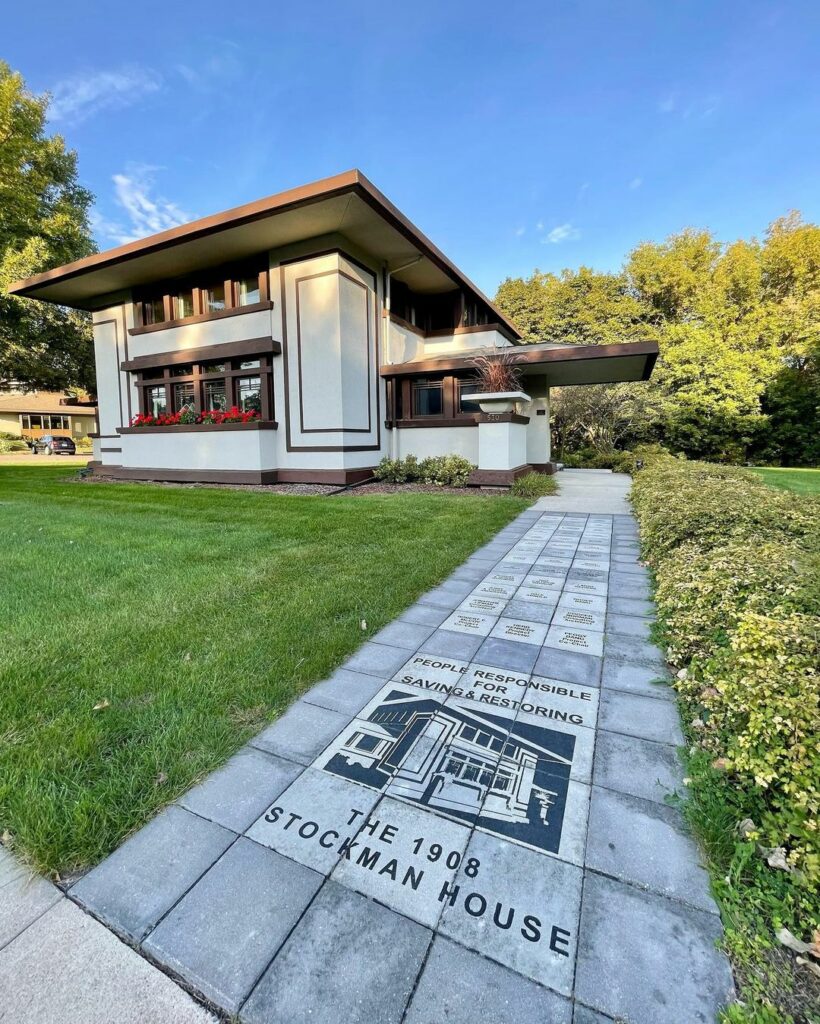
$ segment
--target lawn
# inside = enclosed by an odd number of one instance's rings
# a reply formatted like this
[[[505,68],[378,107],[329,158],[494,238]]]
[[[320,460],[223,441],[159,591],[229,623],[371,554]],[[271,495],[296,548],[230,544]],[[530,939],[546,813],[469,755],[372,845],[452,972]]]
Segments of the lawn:
[[[767,468],[762,467],[751,470],[769,485],[801,494],[820,494],[820,469],[782,468]]]
[[[42,871],[68,873],[100,860],[131,831],[221,763],[314,682],[325,677],[364,640],[447,574],[528,504],[510,497],[456,497],[422,494],[322,498],[128,484],[67,482],[68,466],[0,467],[0,526],[3,538],[0,609],[4,640],[0,652],[0,831],[9,832],[17,849]]]

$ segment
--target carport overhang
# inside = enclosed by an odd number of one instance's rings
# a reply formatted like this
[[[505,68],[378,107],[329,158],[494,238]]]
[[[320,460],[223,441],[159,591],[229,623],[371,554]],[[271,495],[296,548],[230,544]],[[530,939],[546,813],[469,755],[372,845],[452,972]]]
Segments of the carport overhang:
[[[548,387],[642,381],[649,379],[658,356],[658,345],[654,341],[600,345],[530,344],[503,350],[525,378],[532,375],[545,376]],[[383,364],[379,371],[383,378],[424,376],[439,373],[464,373],[473,370],[475,357],[485,353],[485,348],[453,354],[445,354],[398,364]]]

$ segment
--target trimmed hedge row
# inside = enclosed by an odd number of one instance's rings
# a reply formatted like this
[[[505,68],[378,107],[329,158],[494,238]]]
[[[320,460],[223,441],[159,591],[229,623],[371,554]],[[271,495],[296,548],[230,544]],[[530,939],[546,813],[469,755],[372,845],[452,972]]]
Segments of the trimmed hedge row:
[[[644,557],[655,574],[660,629],[670,663],[679,669],[676,684],[687,720],[699,747],[713,758],[713,767],[728,774],[735,802],[756,825],[747,838],[766,847],[784,849],[788,865],[814,889],[820,877],[820,521],[820,500],[773,489],[742,469],[685,461],[650,451],[637,453],[646,464],[635,476],[632,497],[641,528]]]

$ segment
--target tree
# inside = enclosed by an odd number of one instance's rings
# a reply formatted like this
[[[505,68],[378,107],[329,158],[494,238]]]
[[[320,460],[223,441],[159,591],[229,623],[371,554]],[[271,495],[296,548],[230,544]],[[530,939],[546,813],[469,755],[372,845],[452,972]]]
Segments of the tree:
[[[763,240],[739,240],[725,246],[707,230],[686,229],[660,243],[643,242],[628,255],[622,274],[598,274],[586,268],[554,275],[535,272],[529,280],[506,280],[499,289],[497,302],[523,330],[525,339],[597,344],[658,338],[661,358],[646,391],[642,415],[649,417],[644,433],[689,456],[724,461],[742,461],[751,455],[788,462],[817,462],[817,346],[820,341],[820,227],[804,223],[794,211],[770,225]],[[636,408],[628,387],[620,389],[562,389],[554,401],[556,432],[568,449],[625,445],[641,437],[634,425]]]
[[[630,290],[626,277],[621,274],[598,273],[583,265],[578,271],[564,270],[558,275],[543,273],[536,270],[529,279],[506,279],[499,288],[495,301],[518,326],[526,342],[561,342],[577,344],[606,344],[629,340],[645,340],[652,332],[645,306]]]
[[[58,390],[72,385],[94,389],[94,363],[89,316],[60,306],[7,295],[8,284],[95,252],[87,215],[94,197],[77,182],[77,154],[67,150],[60,135],[46,136],[45,127],[48,98],[34,96],[26,88],[21,76],[0,60],[0,387],[16,383],[25,387]]]

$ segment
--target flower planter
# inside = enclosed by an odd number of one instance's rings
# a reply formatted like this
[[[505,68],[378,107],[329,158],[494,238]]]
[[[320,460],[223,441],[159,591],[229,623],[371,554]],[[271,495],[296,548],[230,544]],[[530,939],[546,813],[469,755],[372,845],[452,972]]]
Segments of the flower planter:
[[[531,400],[530,396],[522,391],[511,391],[507,392],[483,392],[471,394],[469,399],[478,403],[482,411],[488,414],[496,414],[513,412],[518,402],[527,402]]]

